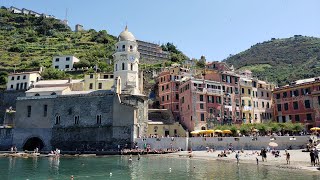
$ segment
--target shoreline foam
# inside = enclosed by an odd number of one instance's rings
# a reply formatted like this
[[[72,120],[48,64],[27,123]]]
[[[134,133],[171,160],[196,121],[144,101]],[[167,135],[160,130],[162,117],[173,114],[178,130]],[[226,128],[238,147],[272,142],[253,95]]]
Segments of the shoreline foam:
[[[313,172],[320,172],[320,165],[315,166],[311,166],[309,152],[302,152],[302,150],[288,150],[291,156],[291,160],[290,164],[287,164],[284,154],[284,151],[280,151],[281,157],[276,158],[270,153],[267,154],[267,162],[262,162],[261,156],[255,155],[251,155],[252,151],[245,150],[244,153],[240,153],[240,164],[256,164],[256,156],[259,160],[259,166],[269,166],[284,169],[290,169],[295,170],[293,169],[305,170]],[[226,157],[218,157],[218,155],[221,151],[210,152],[202,151],[193,151],[191,159],[203,160],[207,160],[222,161],[232,163],[237,163],[235,157],[235,153],[231,153]],[[175,153],[158,155],[156,156],[179,158],[189,158],[189,152],[185,151]]]

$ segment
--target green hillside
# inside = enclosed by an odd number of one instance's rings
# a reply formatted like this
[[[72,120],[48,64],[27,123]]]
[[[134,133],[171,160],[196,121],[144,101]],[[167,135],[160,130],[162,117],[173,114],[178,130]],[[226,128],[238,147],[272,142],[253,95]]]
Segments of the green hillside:
[[[5,7],[1,7],[0,12],[0,90],[6,83],[7,74],[15,70],[22,71],[38,69],[40,66],[47,67],[46,71],[43,75],[44,78],[49,79],[67,78],[70,76],[77,78],[82,76],[82,73],[67,73],[55,70],[51,68],[52,57],[56,55],[73,55],[79,58],[81,61],[75,65],[78,67],[92,67],[98,64],[100,71],[113,71],[113,66],[107,63],[106,59],[112,59],[112,55],[114,51],[114,46],[117,41],[116,37],[109,34],[104,30],[98,32],[92,29],[81,32],[74,32],[67,26],[56,19],[51,18],[35,17],[31,15],[14,14],[6,10]],[[187,58],[184,54],[180,51],[171,43],[166,43],[161,48],[170,52],[170,62],[165,62],[159,61],[159,64],[141,64],[141,68],[145,70],[156,68],[176,62],[180,62]]]
[[[279,85],[283,85],[295,80],[300,79],[318,76],[320,75],[320,38],[302,36],[298,35],[293,37],[282,39],[275,39],[254,45],[249,49],[225,59],[224,61],[231,65],[232,63],[236,69],[248,69],[252,71],[254,75],[261,79],[266,79],[278,83]]]
[[[58,20],[51,18],[36,17],[23,15],[13,14],[4,9],[0,9],[0,70],[12,70],[16,64],[17,70],[33,68],[42,65],[45,67],[49,67],[53,55],[74,55],[82,60],[86,63],[94,64],[100,62],[103,67],[107,66],[101,61],[110,58],[113,51],[113,46],[116,41],[115,37],[110,35],[105,31],[96,32],[95,30],[91,30],[83,32],[72,32],[69,27],[64,25]]]

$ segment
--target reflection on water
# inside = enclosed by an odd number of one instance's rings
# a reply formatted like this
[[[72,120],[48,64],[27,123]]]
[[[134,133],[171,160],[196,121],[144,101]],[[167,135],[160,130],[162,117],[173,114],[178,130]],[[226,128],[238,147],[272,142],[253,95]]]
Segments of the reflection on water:
[[[93,179],[97,180],[102,179],[137,179],[141,180],[146,179],[221,179],[283,179],[319,179],[319,174],[294,170],[284,170],[260,165],[240,164],[208,160],[198,160],[183,158],[171,158],[144,156],[143,155],[139,161],[135,155],[131,163],[126,156],[112,156],[108,157],[73,158],[59,157],[49,157],[19,158],[0,158],[0,180],[11,179],[31,179],[70,179],[71,175],[74,175],[75,179]]]

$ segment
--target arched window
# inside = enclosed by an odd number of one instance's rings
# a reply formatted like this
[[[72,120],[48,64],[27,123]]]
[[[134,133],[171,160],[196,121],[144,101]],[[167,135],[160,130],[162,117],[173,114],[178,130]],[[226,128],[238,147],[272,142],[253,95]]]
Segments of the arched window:
[[[130,45],[130,51],[133,51],[133,47],[134,46]]]
[[[122,51],[125,51],[125,45],[122,45]]]
[[[79,122],[80,116],[74,116],[74,122],[75,124],[79,124]]]
[[[40,96],[40,94],[36,93],[35,96]]]
[[[54,92],[52,92],[51,95],[56,95],[56,93]]]
[[[117,63],[115,66],[115,71],[117,71],[118,67],[117,68]]]
[[[27,89],[27,82],[25,82],[24,85],[24,89]]]
[[[98,115],[96,116],[97,124],[101,124],[101,117],[103,116],[100,115]]]
[[[122,63],[122,70],[125,70],[125,65],[126,64]]]
[[[158,127],[156,125],[154,128],[154,132],[157,133]]]
[[[55,119],[55,123],[56,125],[60,124],[60,115],[56,115]]]
[[[131,62],[131,70],[133,70],[133,64]]]
[[[203,126],[202,125],[201,130],[205,130],[207,129]]]

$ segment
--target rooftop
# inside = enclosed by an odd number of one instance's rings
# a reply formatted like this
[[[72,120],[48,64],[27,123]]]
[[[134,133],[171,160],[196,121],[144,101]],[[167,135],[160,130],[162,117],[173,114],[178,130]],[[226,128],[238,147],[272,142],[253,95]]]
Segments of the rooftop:
[[[68,81],[70,80],[42,80],[35,83],[34,82],[35,87],[37,85],[50,85],[65,84],[74,83],[78,83],[84,81],[81,79],[77,79],[75,80],[71,80],[71,82]]]
[[[29,72],[23,72],[11,73],[8,75],[17,75],[30,74],[40,74],[40,72],[38,71],[31,71]]]
[[[69,88],[70,87],[66,86],[64,87],[54,87],[38,88],[33,88],[25,92],[29,93],[33,93],[44,92],[49,92],[62,91]]]

